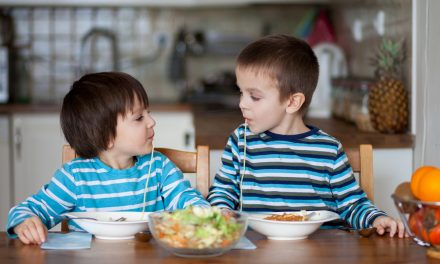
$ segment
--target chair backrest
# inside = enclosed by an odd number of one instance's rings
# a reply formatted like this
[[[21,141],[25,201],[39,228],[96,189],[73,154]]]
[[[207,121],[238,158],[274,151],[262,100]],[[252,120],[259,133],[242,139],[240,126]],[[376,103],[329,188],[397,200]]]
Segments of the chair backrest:
[[[359,173],[359,183],[361,187],[364,191],[369,199],[374,202],[374,187],[373,164],[373,152],[372,145],[366,144],[362,144],[357,148],[349,148],[345,150],[349,161],[354,172]]]
[[[166,156],[184,173],[196,173],[196,189],[200,191],[204,198],[208,195],[210,183],[210,177],[209,173],[210,171],[209,162],[210,164],[209,155],[210,150],[208,145],[198,145],[196,152],[184,151],[174,149],[164,148],[156,148],[155,150],[162,153]]]

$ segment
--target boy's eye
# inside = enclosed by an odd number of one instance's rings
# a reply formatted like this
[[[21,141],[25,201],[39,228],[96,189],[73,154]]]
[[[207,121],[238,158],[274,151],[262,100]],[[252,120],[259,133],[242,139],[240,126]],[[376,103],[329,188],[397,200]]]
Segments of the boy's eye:
[[[142,115],[140,116],[135,119],[136,121],[140,121],[143,120],[144,116]]]
[[[258,101],[261,99],[259,97],[251,96],[251,99],[254,101]]]

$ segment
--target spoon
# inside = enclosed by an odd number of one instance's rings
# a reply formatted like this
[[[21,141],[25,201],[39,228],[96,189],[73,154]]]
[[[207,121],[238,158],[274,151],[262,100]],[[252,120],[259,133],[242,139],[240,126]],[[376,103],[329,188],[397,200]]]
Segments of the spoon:
[[[60,217],[64,220],[64,219],[69,220],[75,220],[80,219],[91,220],[98,221],[98,219],[91,217],[75,217],[65,216]],[[112,222],[122,222],[126,220],[128,218],[124,217],[120,217],[120,218],[113,220],[111,219]]]
[[[98,221],[98,219],[90,217],[75,217],[65,216],[61,216],[62,219],[65,220],[63,219],[68,220],[75,220],[80,219],[91,220]]]
[[[310,213],[306,215],[306,219],[310,219],[317,214],[315,213],[317,212],[314,212]]]

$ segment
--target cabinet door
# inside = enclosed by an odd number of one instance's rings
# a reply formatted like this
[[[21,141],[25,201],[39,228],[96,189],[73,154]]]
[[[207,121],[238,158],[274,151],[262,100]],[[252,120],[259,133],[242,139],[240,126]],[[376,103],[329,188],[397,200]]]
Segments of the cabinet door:
[[[156,122],[155,130],[154,147],[161,147],[172,148],[182,150],[195,150],[195,137],[194,139],[195,131],[192,113],[189,111],[181,112],[167,111],[162,112],[152,112],[152,116]]]
[[[13,161],[14,203],[20,202],[30,195],[35,193],[45,184],[49,182],[54,173],[61,165],[61,155],[62,147],[65,142],[59,122],[59,113],[49,113],[47,114],[13,114],[12,121],[13,147],[12,145]]]
[[[10,195],[11,195],[10,188],[11,184],[10,182],[11,178],[10,161],[10,148],[9,117],[6,115],[0,115],[0,231],[4,231],[7,221],[8,212],[11,206]]]

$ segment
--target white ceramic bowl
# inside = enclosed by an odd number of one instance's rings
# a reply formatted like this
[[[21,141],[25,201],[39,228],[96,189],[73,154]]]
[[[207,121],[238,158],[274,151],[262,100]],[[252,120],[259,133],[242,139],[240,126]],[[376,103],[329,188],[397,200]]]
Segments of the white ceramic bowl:
[[[148,230],[148,218],[149,212],[141,213],[143,212],[71,212],[64,215],[71,218],[86,217],[90,217],[98,220],[80,219],[72,219],[74,222],[86,231],[94,235],[99,239],[132,239],[136,233],[143,231]],[[126,219],[123,221],[114,221],[122,217]]]
[[[264,218],[273,214],[294,213],[296,212],[287,212],[265,213],[259,213],[249,214],[248,221],[249,226],[256,231],[268,237],[268,239],[279,240],[297,240],[306,238],[315,231],[325,222],[337,219],[339,219],[339,215],[330,211],[307,211],[307,214],[312,214],[309,220],[303,221],[285,221],[265,220]]]

